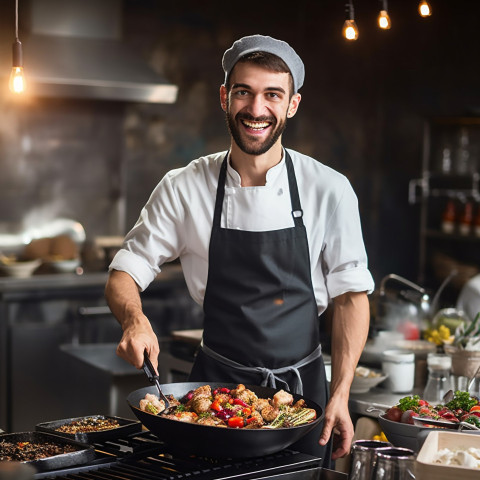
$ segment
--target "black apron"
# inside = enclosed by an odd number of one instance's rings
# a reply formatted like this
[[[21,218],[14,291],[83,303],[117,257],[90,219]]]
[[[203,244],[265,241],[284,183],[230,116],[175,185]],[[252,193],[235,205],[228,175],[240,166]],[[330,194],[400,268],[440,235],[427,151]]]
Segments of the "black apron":
[[[299,393],[313,400],[324,408],[328,399],[328,386],[320,347],[318,311],[312,284],[308,243],[293,165],[290,155],[284,150],[295,227],[263,232],[255,232],[221,228],[220,223],[225,190],[228,152],[223,160],[219,177],[209,251],[209,269],[203,309],[205,314],[202,346],[197,355],[190,377],[191,381],[242,383],[254,385],[266,385]],[[292,448],[323,458],[325,467],[330,468],[331,441],[325,448],[318,445],[321,429],[320,425]]]

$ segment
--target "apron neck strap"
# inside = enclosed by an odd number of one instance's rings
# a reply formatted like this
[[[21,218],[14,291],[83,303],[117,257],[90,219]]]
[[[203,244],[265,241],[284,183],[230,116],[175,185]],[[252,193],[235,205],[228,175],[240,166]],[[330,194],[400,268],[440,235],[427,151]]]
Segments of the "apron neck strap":
[[[287,171],[289,186],[292,209],[292,216],[296,227],[303,226],[303,211],[301,207],[300,199],[293,164],[290,155],[286,149],[284,149],[285,155],[285,160]],[[213,222],[213,226],[220,227],[220,222],[225,190],[225,184],[229,151],[227,151],[221,165],[218,182],[214,214]]]

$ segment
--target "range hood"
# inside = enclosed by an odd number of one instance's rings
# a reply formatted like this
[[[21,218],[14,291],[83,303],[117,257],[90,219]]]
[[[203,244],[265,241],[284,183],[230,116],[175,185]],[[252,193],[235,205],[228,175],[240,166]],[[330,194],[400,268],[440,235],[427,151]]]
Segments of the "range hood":
[[[133,102],[162,103],[175,103],[178,89],[150,67],[144,59],[121,39],[123,4],[122,0],[30,0],[30,20],[29,31],[20,38],[23,44],[25,72],[29,94],[44,97],[93,99]]]

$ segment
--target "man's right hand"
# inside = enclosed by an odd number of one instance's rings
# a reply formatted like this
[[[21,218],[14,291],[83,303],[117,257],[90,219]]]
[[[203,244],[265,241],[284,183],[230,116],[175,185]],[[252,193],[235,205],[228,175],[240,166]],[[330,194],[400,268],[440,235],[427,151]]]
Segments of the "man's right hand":
[[[146,350],[154,368],[158,373],[158,357],[160,350],[157,337],[152,328],[148,319],[144,316],[142,321],[131,324],[124,329],[123,335],[117,347],[116,351],[119,356],[140,370],[144,362],[144,351]]]
[[[107,302],[112,312],[122,326],[123,335],[117,349],[117,354],[140,370],[143,366],[144,352],[146,350],[153,366],[158,372],[158,363],[159,347],[158,340],[147,317],[143,314],[138,285],[127,272],[111,270],[105,289],[105,294]]]

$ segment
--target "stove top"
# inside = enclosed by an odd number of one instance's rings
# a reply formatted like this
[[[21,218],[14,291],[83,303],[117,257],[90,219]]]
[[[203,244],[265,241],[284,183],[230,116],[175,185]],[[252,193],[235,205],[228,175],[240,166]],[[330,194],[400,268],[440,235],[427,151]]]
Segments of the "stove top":
[[[95,449],[95,459],[89,464],[36,474],[33,479],[95,480],[146,480],[153,479],[176,480],[251,480],[255,479],[298,480],[314,480],[322,478],[321,459],[302,453],[287,449],[272,455],[246,459],[217,459],[192,456],[180,451],[174,451],[148,431],[118,439],[105,441],[94,445]]]

